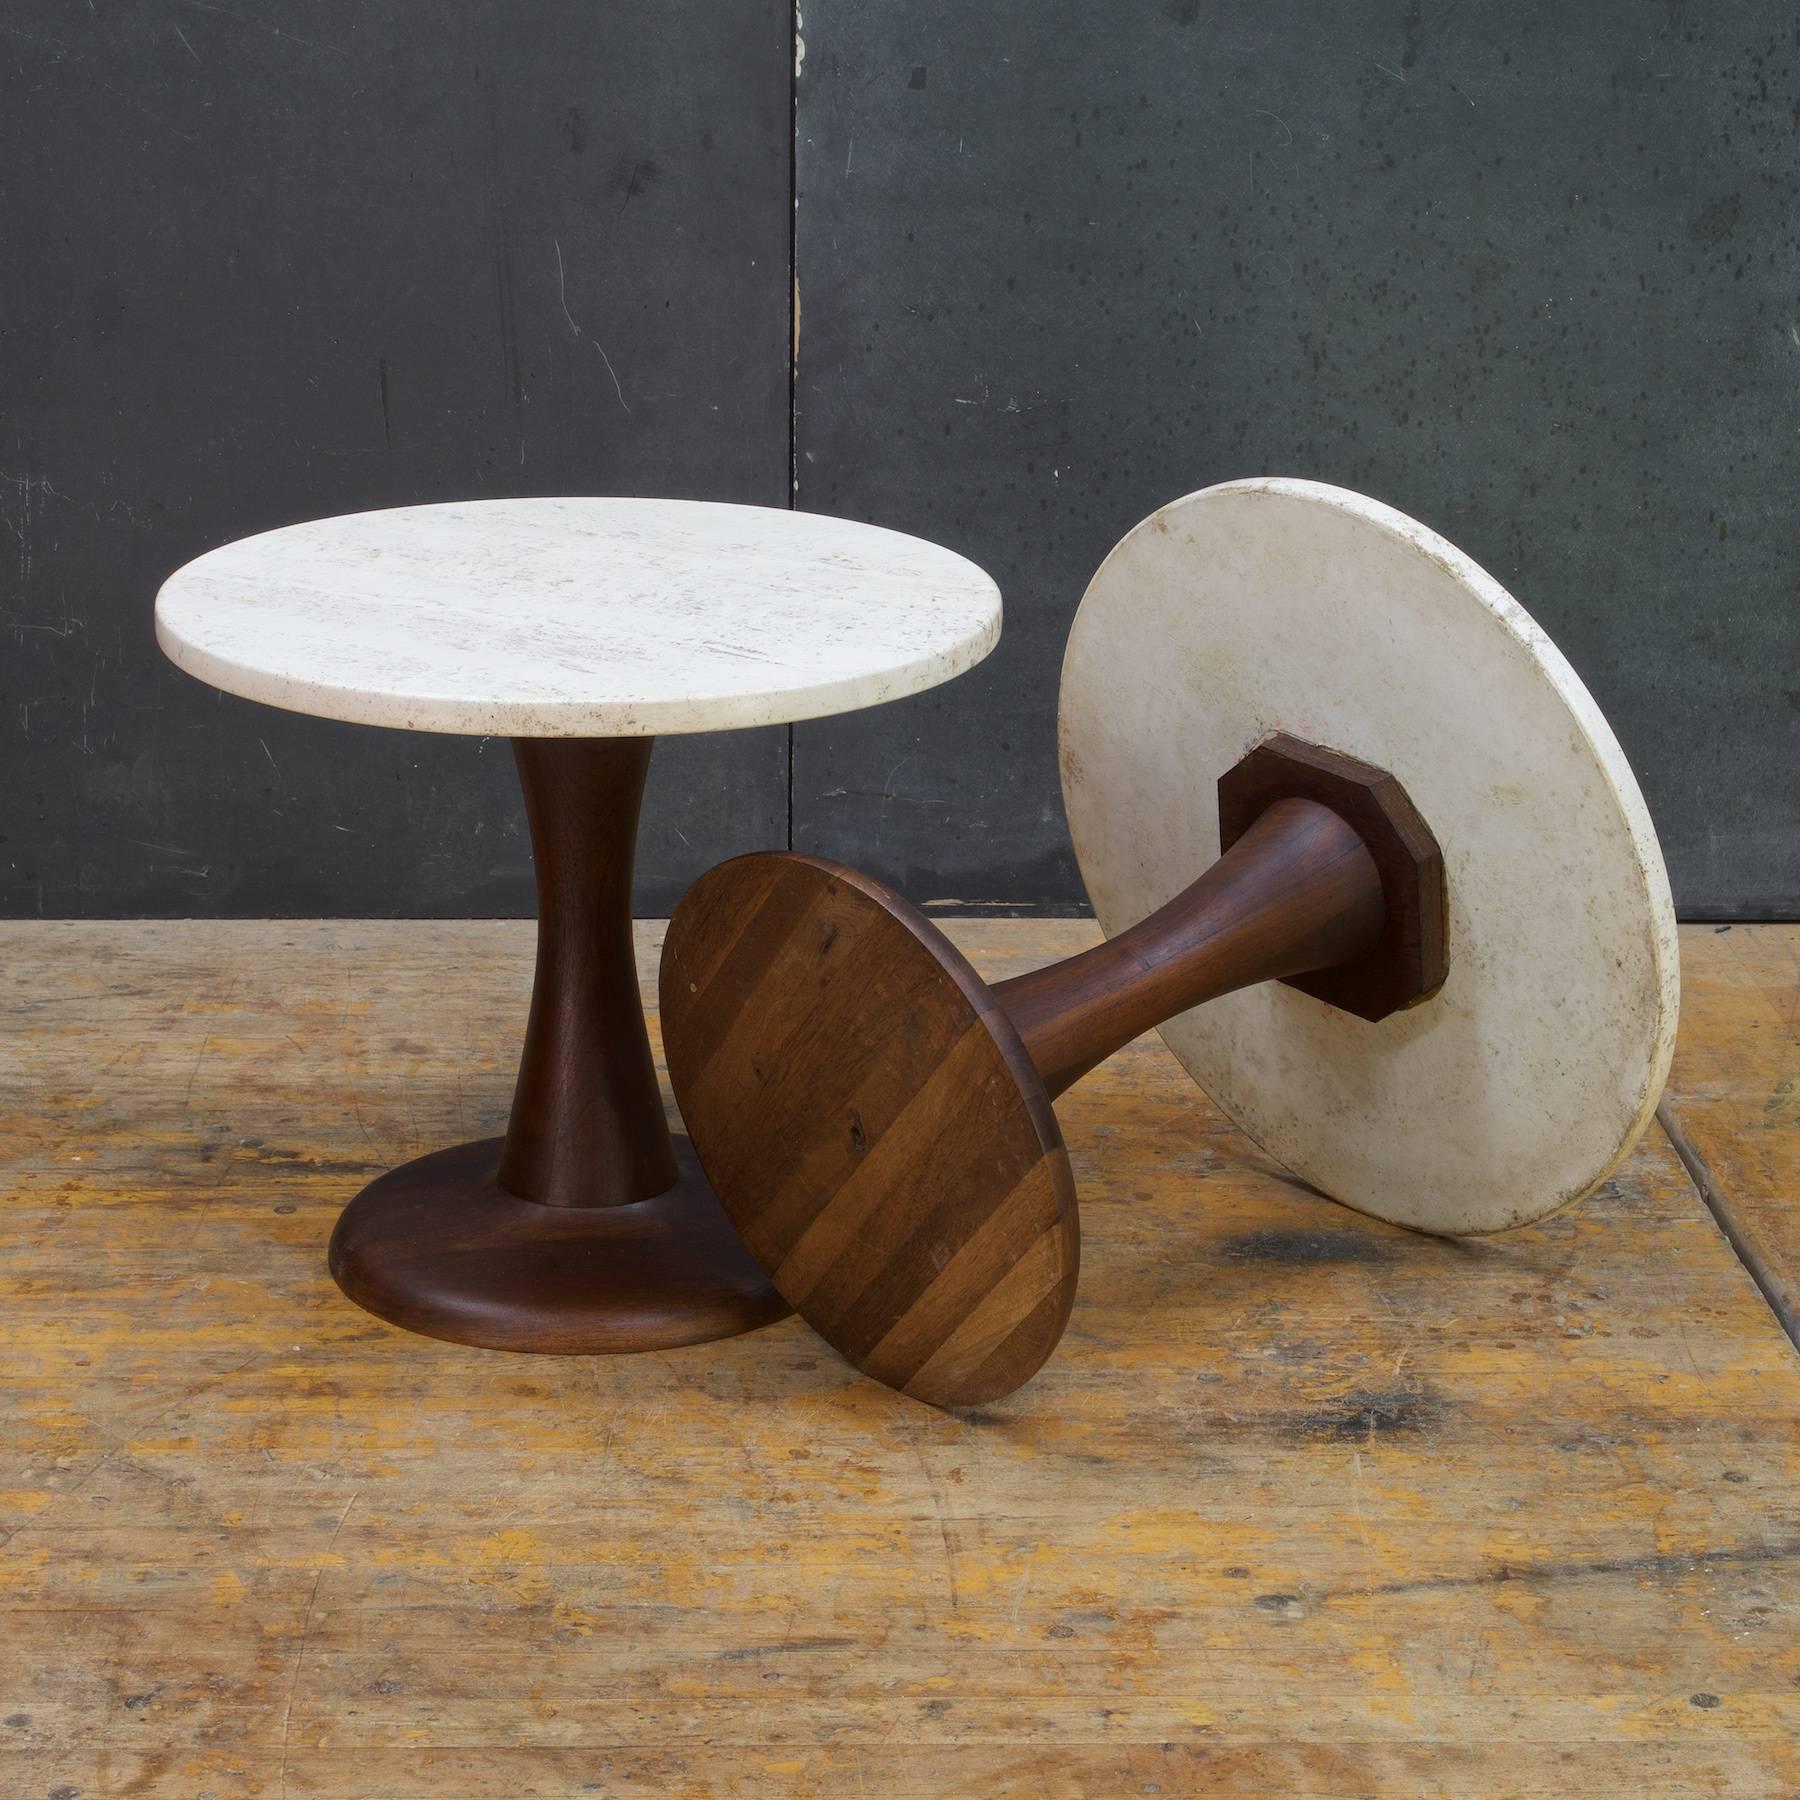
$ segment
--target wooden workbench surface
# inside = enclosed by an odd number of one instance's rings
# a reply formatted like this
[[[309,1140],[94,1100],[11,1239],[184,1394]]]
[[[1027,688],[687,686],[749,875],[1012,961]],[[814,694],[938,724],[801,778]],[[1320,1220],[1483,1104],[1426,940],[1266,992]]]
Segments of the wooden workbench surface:
[[[1155,1038],[1134,1046],[1066,1096],[1060,1110],[1084,1199],[1084,1280],[1070,1333],[1035,1383],[973,1417],[938,1414],[858,1378],[795,1319],[730,1343],[619,1360],[507,1357],[404,1336],[347,1305],[324,1272],[334,1214],[366,1178],[411,1154],[502,1128],[530,978],[529,925],[343,924],[6,925],[0,1143],[0,1792],[10,1795],[609,1796],[1746,1795],[1800,1792],[1800,1360],[1660,1129],[1595,1198],[1531,1231],[1459,1245],[1417,1238],[1342,1211],[1286,1179],[1202,1102]],[[1774,1219],[1795,1194],[1793,931],[1687,932],[1689,1006],[1673,1106],[1719,1187]],[[1092,926],[993,923],[954,928],[987,973],[1012,973],[1090,940]]]
[[[1661,1119],[1704,1197],[1792,1339],[1800,1346],[1800,925],[1693,925],[1683,930],[1683,1022]]]

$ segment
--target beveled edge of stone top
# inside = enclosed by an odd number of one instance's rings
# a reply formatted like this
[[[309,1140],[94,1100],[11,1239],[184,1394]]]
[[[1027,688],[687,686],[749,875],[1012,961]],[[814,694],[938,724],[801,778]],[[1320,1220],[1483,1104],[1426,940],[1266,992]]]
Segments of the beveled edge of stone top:
[[[719,502],[570,496],[466,501],[374,511],[299,523],[238,540],[200,556],[168,576],[155,600],[158,645],[185,673],[244,698],[315,716],[397,728],[483,736],[636,736],[754,727],[854,711],[923,691],[974,667],[998,642],[1002,612],[997,584],[961,554],[897,531],[825,515]]]

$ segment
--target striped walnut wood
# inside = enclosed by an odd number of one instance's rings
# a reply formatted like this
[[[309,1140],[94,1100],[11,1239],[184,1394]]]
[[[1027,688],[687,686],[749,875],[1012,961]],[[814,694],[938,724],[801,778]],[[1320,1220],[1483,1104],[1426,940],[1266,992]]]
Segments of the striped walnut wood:
[[[817,858],[764,854],[721,865],[693,887],[666,945],[661,981],[671,1074],[685,1117],[703,1121],[704,1164],[748,1246],[787,1301],[856,1366],[918,1399],[949,1405],[999,1397],[1030,1377],[1059,1341],[1074,1297],[1080,1250],[1073,1178],[1048,1095],[1018,1035],[985,985],[931,921],[876,881]]]
[[[1130,932],[1064,963],[990,989],[923,913],[873,879],[817,857],[754,855],[719,866],[691,888],[670,927],[660,985],[672,1081],[696,1148],[721,1202],[782,1296],[855,1366],[913,1397],[939,1404],[976,1404],[1010,1392],[1034,1375],[1060,1339],[1072,1305],[1080,1255],[1075,1190],[1049,1098],[1157,1021],[1242,985],[1350,962],[1382,937],[1382,877],[1355,828],[1312,800],[1278,799],[1198,882]]]

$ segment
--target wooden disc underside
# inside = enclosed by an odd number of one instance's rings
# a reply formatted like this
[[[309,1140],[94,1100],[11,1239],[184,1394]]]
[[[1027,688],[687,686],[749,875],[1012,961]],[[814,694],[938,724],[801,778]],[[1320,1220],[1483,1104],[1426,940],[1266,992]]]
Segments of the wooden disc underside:
[[[878,882],[817,858],[757,854],[716,867],[691,888],[672,919],[661,966],[661,1009],[671,1082],[704,1168],[751,1252],[793,1307],[860,1370],[916,1398],[940,1405],[975,1404],[1011,1391],[1037,1371],[1061,1337],[1074,1298],[1080,1241],[1072,1173],[1048,1097],[1013,1028],[959,953],[923,915]]]

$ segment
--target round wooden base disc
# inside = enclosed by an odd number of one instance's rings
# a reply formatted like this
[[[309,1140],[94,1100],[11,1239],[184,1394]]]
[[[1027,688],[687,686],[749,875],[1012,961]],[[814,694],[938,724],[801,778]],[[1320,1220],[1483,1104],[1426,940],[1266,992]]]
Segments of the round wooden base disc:
[[[415,1333],[491,1349],[568,1354],[612,1353],[671,1348],[735,1335],[782,1318],[789,1310],[733,1232],[684,1138],[676,1137],[677,1185],[653,1199],[623,1205],[588,1207],[549,1206],[517,1198],[498,1184],[501,1138],[447,1148],[394,1169],[366,1187],[341,1214],[330,1244],[330,1270],[347,1297],[370,1312]]]
[[[1128,534],[1095,573],[1072,629],[1062,679],[1060,729],[1064,798],[1082,873],[1102,926],[1114,934],[1163,905],[1218,856],[1217,778],[1277,730],[1364,760],[1395,775],[1443,848],[1449,895],[1449,978],[1433,998],[1372,1024],[1275,982],[1224,997],[1165,1023],[1162,1035],[1198,1082],[1268,1152],[1339,1201],[1394,1222],[1437,1233],[1487,1233],[1543,1216],[1586,1192],[1613,1168],[1649,1120],[1667,1071],[1676,1021],[1678,963],[1672,904],[1655,835],[1634,778],[1609,727],[1569,664],[1501,586],[1437,534],[1380,503],[1314,482],[1260,478],[1205,490],[1163,507]]]
[[[882,885],[836,864],[794,855],[753,855],[716,867],[688,891],[670,924],[661,967],[661,1011],[672,1086],[701,1160],[750,1250],[797,1312],[859,1369],[911,1396],[940,1405],[975,1404],[1012,1391],[1038,1369],[1059,1340],[1073,1302],[1080,1250],[1073,1177],[1048,1097],[1010,1023],[960,954],[922,914]]]

